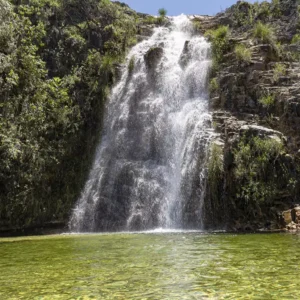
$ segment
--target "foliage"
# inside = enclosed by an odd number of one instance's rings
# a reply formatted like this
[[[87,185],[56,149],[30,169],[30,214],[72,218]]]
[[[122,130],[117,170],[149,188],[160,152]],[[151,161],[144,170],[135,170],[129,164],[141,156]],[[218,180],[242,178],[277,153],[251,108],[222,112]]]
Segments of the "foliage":
[[[273,78],[276,83],[279,79],[281,75],[282,76],[286,75],[287,70],[285,65],[281,63],[276,63],[274,69],[274,71]]]
[[[273,16],[278,18],[279,17],[283,14],[282,13],[280,6],[280,0],[272,0],[271,5],[271,12]]]
[[[250,49],[248,48],[243,44],[237,44],[234,51],[237,58],[239,62],[249,62],[251,61],[252,53]]]
[[[212,199],[216,203],[218,203],[220,196],[220,195],[222,188],[222,182],[224,174],[223,157],[223,152],[221,146],[215,143],[213,143],[208,164],[208,182]]]
[[[292,39],[291,42],[291,44],[299,44],[300,42],[300,35],[299,34],[295,34]]]
[[[213,60],[215,64],[218,64],[222,62],[224,58],[224,54],[229,51],[230,47],[229,39],[230,35],[229,27],[227,26],[221,26],[216,29],[207,31],[206,36],[211,42],[212,44],[212,48]]]
[[[244,136],[238,145],[234,153],[234,157],[235,169],[234,173],[236,181],[237,191],[236,196],[248,210],[250,214],[254,211],[258,211],[259,206],[273,201],[276,194],[278,192],[276,179],[282,167],[277,162],[284,149],[283,145],[279,140],[271,138],[262,138],[254,136],[247,139]]]
[[[217,78],[215,77],[211,79],[209,86],[209,92],[212,93],[217,92],[219,88],[219,84]]]
[[[239,26],[250,25],[253,23],[254,15],[255,12],[254,9],[255,6],[245,1],[240,1],[234,6],[233,7],[234,11],[233,12],[233,21],[235,22],[235,26]]]
[[[164,8],[160,8],[158,11],[159,16],[163,18],[165,18],[167,14],[167,10]]]
[[[197,32],[201,31],[202,27],[202,25],[201,21],[195,18],[195,19],[192,20],[193,27],[195,32],[197,33]]]
[[[273,44],[275,39],[274,36],[273,30],[270,26],[259,21],[259,22],[256,23],[253,32],[253,36],[260,42],[266,43]]]
[[[271,94],[267,93],[269,94],[267,94],[263,96],[259,99],[259,103],[264,107],[266,108],[270,108],[274,106],[275,102],[275,96]]]
[[[158,18],[150,15],[148,16],[143,18],[142,17],[140,21],[141,23],[142,24],[154,24],[158,23]]]
[[[271,8],[269,3],[265,1],[263,1],[257,6],[257,10],[256,15],[258,19],[266,20],[267,19],[271,16]]]
[[[167,10],[163,8],[162,8],[158,10],[159,17],[157,19],[157,23],[159,24],[163,24],[166,19],[167,14]]]
[[[95,148],[104,105],[110,87],[114,82],[114,64],[124,59],[127,48],[136,42],[135,37],[139,20],[136,14],[127,7],[119,5],[107,0],[36,0],[12,1],[0,0],[0,160],[0,228],[19,228],[42,224],[54,220],[63,221],[67,216],[85,180],[89,166],[89,159]]]

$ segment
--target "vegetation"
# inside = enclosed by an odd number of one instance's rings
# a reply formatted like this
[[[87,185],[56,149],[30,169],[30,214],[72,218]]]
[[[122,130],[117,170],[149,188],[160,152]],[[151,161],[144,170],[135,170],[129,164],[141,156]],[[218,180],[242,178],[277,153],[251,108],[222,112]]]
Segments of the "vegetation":
[[[246,1],[240,1],[232,7],[233,13],[232,11],[233,16],[234,26],[242,26],[248,28],[254,24],[256,20],[267,22],[272,18],[279,18],[282,14],[279,0],[272,0],[271,3],[264,1],[260,3],[256,2],[252,4]]]
[[[273,78],[276,83],[279,79],[281,75],[282,76],[286,75],[287,69],[286,71],[286,66],[284,64],[280,63],[276,63],[274,69],[274,71]]]
[[[213,63],[216,67],[217,66],[222,62],[224,58],[224,54],[230,49],[230,45],[229,40],[230,34],[229,27],[227,26],[220,26],[216,29],[207,31],[206,36],[210,40],[212,45]]]
[[[280,0],[272,0],[271,5],[271,13],[273,16],[278,18],[279,17],[283,14],[282,13],[280,6]]]
[[[221,197],[222,187],[222,182],[224,174],[223,157],[223,151],[222,147],[221,147],[215,143],[213,143],[211,148],[210,159],[209,157],[208,168],[208,180],[209,188],[212,200],[214,203],[218,203]]]
[[[200,32],[202,28],[202,24],[200,20],[195,18],[192,20],[195,33],[196,33]]]
[[[273,31],[271,27],[270,26],[259,21],[260,22],[257,22],[254,28],[253,33],[254,38],[255,38],[260,42],[264,43],[268,43],[273,44],[275,39]]]
[[[160,17],[165,18],[167,14],[167,10],[163,8],[160,8],[158,11]]]
[[[234,18],[233,18],[235,27],[236,26],[244,26],[251,25],[253,22],[254,15],[255,11],[254,10],[255,6],[248,2],[244,1],[240,1],[234,6],[233,7],[233,14]]]
[[[269,94],[267,94],[263,96],[259,99],[259,103],[264,107],[266,108],[270,108],[274,106],[275,102],[275,96],[271,94],[267,93]]]
[[[31,0],[13,1],[0,0],[0,128],[0,228],[26,227],[65,219],[71,208],[85,179],[89,165],[89,159],[94,150],[103,109],[109,88],[114,83],[114,65],[124,59],[126,49],[136,42],[135,38],[139,17],[127,7],[107,0],[88,0],[84,1],[74,0]]]
[[[160,25],[161,24],[165,21],[167,14],[167,10],[163,8],[162,8],[158,10],[159,18],[158,16],[157,21]]]
[[[217,78],[215,77],[211,79],[209,86],[209,91],[211,94],[217,92],[219,88],[219,84]]]
[[[299,44],[300,42],[300,35],[299,34],[295,34],[292,39],[291,44]]]
[[[294,121],[293,105],[285,101],[289,99],[290,95],[285,93],[288,86],[297,88],[297,79],[289,75],[287,67],[296,70],[298,64],[289,64],[294,60],[299,61],[299,55],[297,47],[288,45],[289,40],[292,44],[298,44],[300,40],[299,1],[286,1],[274,0],[250,4],[245,1],[239,1],[220,15],[219,21],[223,24],[231,24],[227,27],[221,26],[215,30],[209,30],[206,34],[212,44],[213,71],[210,75],[209,91],[214,102],[213,108],[227,111],[216,117],[214,126],[225,142],[224,151],[224,179],[220,184],[223,188],[220,194],[223,198],[223,206],[219,208],[219,212],[212,216],[211,211],[216,207],[208,201],[206,211],[210,216],[209,220],[217,217],[225,211],[226,205],[229,206],[228,217],[224,224],[233,220],[238,222],[232,227],[244,229],[250,224],[251,228],[263,227],[266,220],[276,220],[276,210],[280,211],[288,208],[292,202],[299,203],[299,160],[297,152],[299,148],[298,122]],[[253,129],[249,128],[244,137],[240,136],[239,125],[231,121],[232,116],[238,116],[239,121],[243,121],[247,124],[257,124],[278,130],[287,136],[287,150],[290,154],[285,154],[285,148],[278,136],[267,137],[268,130]],[[208,199],[220,203],[210,192],[213,188],[208,181]],[[253,41],[257,45],[249,49],[246,45],[253,45]],[[208,170],[210,174],[210,180],[213,180],[212,171]],[[210,162],[210,167],[213,171],[214,164]],[[277,103],[279,96],[283,99]]]
[[[235,170],[234,176],[235,175],[237,190],[236,196],[242,206],[248,209],[248,213],[251,214],[259,212],[260,205],[270,204],[275,198],[277,192],[278,192],[277,176],[282,173],[282,167],[278,162],[280,156],[284,149],[283,145],[279,140],[271,138],[266,138],[252,137],[248,138],[244,137],[240,142],[234,154]]]
[[[237,44],[234,51],[238,61],[241,62],[250,62],[251,60],[252,54],[251,49],[247,48],[244,44]]]
[[[159,22],[159,18],[158,18],[150,15],[146,17],[141,19],[141,21],[140,19],[141,24],[157,24]]]

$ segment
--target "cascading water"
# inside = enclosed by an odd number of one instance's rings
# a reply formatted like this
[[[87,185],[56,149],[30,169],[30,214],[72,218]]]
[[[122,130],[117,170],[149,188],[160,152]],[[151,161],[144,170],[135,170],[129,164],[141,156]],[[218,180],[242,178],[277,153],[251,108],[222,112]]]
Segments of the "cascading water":
[[[208,99],[206,91],[207,79],[210,63],[209,57],[210,46],[203,37],[193,36],[191,21],[183,15],[172,19],[172,26],[165,28],[157,28],[151,38],[136,45],[128,55],[128,61],[135,62],[133,68],[124,67],[120,82],[116,85],[108,102],[103,133],[88,180],[71,218],[70,223],[71,230],[88,232],[92,231],[145,230],[157,228],[202,228],[201,215],[204,196],[205,170],[209,141],[212,135],[211,120],[208,110]]]

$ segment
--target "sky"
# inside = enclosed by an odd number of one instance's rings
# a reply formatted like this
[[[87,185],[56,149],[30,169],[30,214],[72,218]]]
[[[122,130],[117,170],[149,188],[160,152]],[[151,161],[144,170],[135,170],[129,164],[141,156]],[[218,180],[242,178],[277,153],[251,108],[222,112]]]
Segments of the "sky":
[[[153,15],[157,15],[158,9],[163,8],[167,10],[169,16],[173,16],[183,14],[181,13],[188,14],[213,15],[227,8],[238,1],[234,0],[120,0],[118,1],[127,3],[130,7],[138,12],[147,13]],[[256,0],[251,0],[247,1],[252,3]]]

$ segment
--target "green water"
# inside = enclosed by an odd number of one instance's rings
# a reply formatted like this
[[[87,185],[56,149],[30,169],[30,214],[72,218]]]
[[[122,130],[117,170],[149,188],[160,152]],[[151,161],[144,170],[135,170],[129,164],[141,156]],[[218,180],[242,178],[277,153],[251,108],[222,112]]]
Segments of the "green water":
[[[163,234],[123,234],[103,235],[57,236],[37,238],[7,239],[0,239],[0,299],[299,299],[300,273],[300,236],[287,234],[253,235],[214,234],[208,235],[197,233],[167,233]]]

